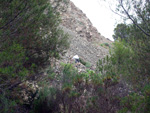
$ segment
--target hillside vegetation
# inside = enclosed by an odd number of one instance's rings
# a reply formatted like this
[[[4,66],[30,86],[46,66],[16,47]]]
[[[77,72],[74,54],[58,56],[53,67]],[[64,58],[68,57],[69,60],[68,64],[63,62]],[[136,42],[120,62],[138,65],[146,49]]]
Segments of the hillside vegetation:
[[[0,58],[0,112],[11,112],[16,105],[18,100],[15,100],[12,95],[12,91],[20,84],[27,79],[31,79],[31,77],[35,74],[44,66],[49,63],[50,59],[54,57],[59,59],[60,54],[63,54],[63,51],[69,47],[67,39],[68,38],[67,34],[64,34],[62,30],[58,27],[60,22],[60,18],[58,14],[52,10],[57,8],[55,7],[52,8],[48,1],[49,0],[22,0],[24,1],[16,0],[11,1],[7,0],[5,1],[0,1]],[[14,93],[15,97],[18,92]]]
[[[110,46],[104,42],[104,45],[100,45],[100,49],[105,45],[110,52],[107,56],[99,58],[96,64],[96,68],[92,69],[89,62],[84,59],[80,59],[81,63],[77,65],[71,61],[68,64],[61,62],[57,68],[56,60],[63,61],[61,59],[69,47],[69,35],[64,33],[61,26],[61,17],[57,11],[61,10],[65,11],[65,7],[61,6],[62,3],[69,4],[67,0],[57,1],[51,5],[48,0],[22,0],[24,1],[16,0],[7,0],[3,1],[0,1],[0,112],[3,113],[79,113],[150,113],[150,44],[150,27],[149,23],[150,5],[150,1],[145,1],[141,7],[141,2],[136,2],[132,0],[132,4],[125,3],[123,0],[119,0],[118,12],[125,14],[128,18],[132,20],[134,24],[123,24],[125,23],[118,24],[114,31],[114,43]],[[134,8],[136,16],[131,16],[127,13],[130,8]],[[84,71],[78,71],[83,67]],[[92,53],[93,55],[97,55],[97,53]],[[91,49],[94,45],[90,45]],[[97,59],[97,58],[93,57],[93,60]],[[81,54],[85,52],[80,51]],[[78,41],[79,36],[76,40]],[[96,61],[90,62],[94,63]],[[131,7],[131,5],[135,6]]]

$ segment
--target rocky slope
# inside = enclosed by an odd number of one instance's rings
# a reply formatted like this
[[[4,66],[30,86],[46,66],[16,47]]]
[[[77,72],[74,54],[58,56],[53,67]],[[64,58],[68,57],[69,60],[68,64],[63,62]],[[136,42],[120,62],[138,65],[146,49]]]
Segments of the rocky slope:
[[[100,59],[104,57],[104,56],[108,54],[108,49],[105,48],[100,46],[100,44],[105,43],[111,44],[112,42],[108,39],[107,39],[99,33],[95,27],[94,27],[90,21],[82,11],[78,8],[69,0],[67,0],[67,4],[62,4],[60,5],[64,7],[64,9],[59,10],[62,20],[61,26],[65,32],[69,34],[70,47],[69,49],[63,58],[63,62],[67,63],[73,56],[77,54],[81,58],[93,65],[95,65],[99,58]]]

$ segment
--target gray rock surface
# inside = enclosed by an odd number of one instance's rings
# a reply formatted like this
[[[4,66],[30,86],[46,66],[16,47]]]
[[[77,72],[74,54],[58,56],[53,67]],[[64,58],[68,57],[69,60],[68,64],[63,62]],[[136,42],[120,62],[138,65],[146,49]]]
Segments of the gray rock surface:
[[[69,34],[70,47],[67,51],[67,52],[63,58],[64,59],[59,62],[66,62],[64,63],[70,62],[70,59],[76,54],[85,61],[90,63],[91,65],[95,67],[97,61],[107,55],[109,51],[105,48],[100,46],[100,44],[105,43],[111,44],[112,42],[101,35],[82,11],[73,4],[70,0],[66,0],[66,3],[68,4],[61,3],[60,6],[61,7],[65,8],[62,11],[62,8],[58,8],[58,10],[62,19],[62,21],[61,26],[64,31]],[[51,2],[56,2],[53,0],[51,0]]]
[[[91,65],[95,65],[98,60],[104,57],[108,54],[108,49],[104,48],[100,46],[95,45],[92,43],[86,40],[86,38],[82,38],[78,35],[80,34],[77,34],[73,31],[70,30],[63,26],[64,27],[62,27],[64,31],[68,33],[70,37],[70,47],[65,55],[64,57],[63,55],[63,61],[66,63],[75,55],[77,54],[78,56],[87,62],[89,62]]]

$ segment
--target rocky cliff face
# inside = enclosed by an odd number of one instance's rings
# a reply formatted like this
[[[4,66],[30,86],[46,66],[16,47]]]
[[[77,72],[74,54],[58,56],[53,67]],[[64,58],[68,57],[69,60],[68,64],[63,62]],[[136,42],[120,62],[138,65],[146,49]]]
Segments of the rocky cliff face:
[[[92,24],[90,21],[82,11],[73,4],[73,2],[69,1],[68,0],[68,4],[66,10],[63,12],[61,12],[62,20],[62,25],[71,30],[75,32],[82,38],[83,37],[87,37],[85,38],[89,41],[95,41],[101,43],[105,42],[110,43],[111,43],[111,41],[102,36]]]
[[[77,54],[81,58],[93,65],[95,65],[99,58],[100,59],[104,57],[104,56],[108,54],[108,49],[101,47],[100,44],[105,43],[111,44],[111,41],[107,39],[99,33],[95,27],[94,27],[90,21],[82,11],[78,8],[69,0],[67,0],[67,4],[62,4],[60,5],[64,7],[64,9],[59,10],[62,20],[61,26],[65,32],[67,32],[70,36],[69,35],[70,47],[69,49],[63,58],[63,62],[67,63],[70,59],[72,57]]]

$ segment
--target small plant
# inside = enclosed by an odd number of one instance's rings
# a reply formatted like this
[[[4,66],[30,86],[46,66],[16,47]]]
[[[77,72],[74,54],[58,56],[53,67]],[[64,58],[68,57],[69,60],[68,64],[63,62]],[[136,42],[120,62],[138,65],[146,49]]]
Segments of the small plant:
[[[105,48],[110,48],[110,45],[107,43],[104,43],[102,44],[99,45]]]
[[[92,67],[90,66],[92,65],[88,62],[87,62],[80,58],[79,61],[80,59],[80,63],[81,63],[88,68]]]
[[[80,63],[83,63],[81,64],[86,65],[86,62],[81,58],[79,59]]]

